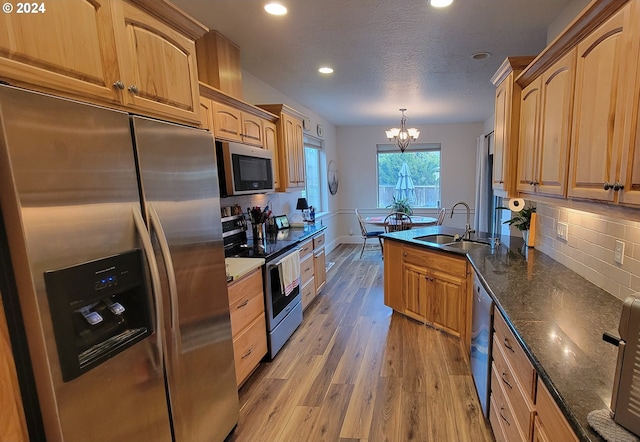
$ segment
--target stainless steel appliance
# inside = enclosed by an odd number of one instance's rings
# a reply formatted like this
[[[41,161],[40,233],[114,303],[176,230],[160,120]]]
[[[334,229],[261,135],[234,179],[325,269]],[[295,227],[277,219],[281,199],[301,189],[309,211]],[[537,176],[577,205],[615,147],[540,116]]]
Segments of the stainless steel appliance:
[[[224,142],[216,141],[216,148],[218,163],[220,190],[222,196],[227,196],[274,192],[274,183],[273,155],[270,150],[231,142]]]
[[[615,422],[635,434],[640,436],[640,388],[640,371],[638,367],[640,359],[640,293],[636,293],[627,297],[623,305],[621,317],[618,329],[620,336],[615,337],[607,333],[602,337],[607,341],[619,347],[611,404],[611,414]]]
[[[287,296],[283,293],[280,277],[279,268],[283,259],[290,254],[298,251],[297,245],[301,237],[293,236],[289,229],[268,232],[262,241],[247,237],[247,223],[242,215],[223,218],[223,233],[225,245],[225,257],[257,257],[266,259],[262,270],[264,287],[268,350],[268,358],[273,359],[302,322],[303,314],[301,301],[302,297],[299,285]]]
[[[471,345],[470,362],[473,378],[476,388],[484,416],[488,419],[489,413],[490,378],[491,370],[491,356],[493,317],[493,300],[482,285],[477,275],[475,275],[473,289],[473,304]]]
[[[214,141],[207,132],[1,85],[0,90],[0,203],[9,251],[46,437],[50,441],[123,440],[150,441],[222,441],[237,424],[239,411],[227,294]]]

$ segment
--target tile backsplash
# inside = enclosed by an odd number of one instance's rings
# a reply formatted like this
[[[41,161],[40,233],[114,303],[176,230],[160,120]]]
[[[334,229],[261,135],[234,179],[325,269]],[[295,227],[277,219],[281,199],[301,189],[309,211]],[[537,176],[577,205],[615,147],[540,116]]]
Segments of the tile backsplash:
[[[287,215],[292,222],[298,221],[302,221],[300,211],[296,209],[297,200],[300,196],[300,192],[293,192],[289,193],[278,193],[264,194],[246,195],[233,197],[221,198],[220,203],[220,207],[232,206],[239,204],[245,214],[248,207],[258,206],[263,208],[269,204],[274,216],[279,215]]]
[[[538,218],[536,248],[577,273],[604,290],[623,300],[630,294],[640,291],[640,223],[576,210],[538,203],[537,208]],[[616,240],[624,242],[624,251],[623,264],[619,264],[614,261]],[[568,223],[568,233],[567,240],[557,237],[557,222]]]

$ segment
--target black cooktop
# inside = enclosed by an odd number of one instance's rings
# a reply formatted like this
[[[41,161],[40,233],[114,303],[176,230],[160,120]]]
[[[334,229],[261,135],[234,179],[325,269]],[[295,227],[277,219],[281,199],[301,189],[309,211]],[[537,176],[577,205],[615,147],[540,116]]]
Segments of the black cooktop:
[[[273,232],[267,232],[264,241],[254,239],[245,235],[243,240],[234,244],[230,244],[225,247],[225,257],[244,257],[263,258],[267,260],[273,259],[296,246],[300,241],[308,238],[317,232],[326,228],[323,226],[316,226],[312,225],[301,228],[291,228]]]

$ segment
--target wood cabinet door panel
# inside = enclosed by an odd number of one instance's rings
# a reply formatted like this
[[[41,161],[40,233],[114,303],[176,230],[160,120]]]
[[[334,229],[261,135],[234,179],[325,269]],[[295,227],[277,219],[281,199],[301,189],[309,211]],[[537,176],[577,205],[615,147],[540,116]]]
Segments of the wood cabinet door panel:
[[[273,163],[272,161],[273,171],[274,186],[277,192],[280,190],[280,170],[278,154],[277,133],[276,126],[274,123],[265,120],[263,123],[264,136],[263,139],[264,143],[263,147],[268,150],[272,152],[273,156]]]
[[[114,14],[116,19],[120,21],[119,32],[120,36],[119,59],[122,63],[125,86],[124,96],[125,104],[184,121],[199,123],[199,89],[195,56],[195,42],[126,1],[121,3],[118,14]]]
[[[241,133],[242,125],[241,112],[235,108],[220,103],[214,102],[213,105],[214,110],[213,117],[215,138],[224,140],[242,142],[242,137]]]
[[[263,136],[262,123],[260,118],[243,112],[242,115],[242,140],[244,143],[254,145],[259,147],[263,147]]]
[[[539,125],[540,107],[541,89],[542,81],[538,79],[525,88],[522,92],[522,98],[520,120],[518,162],[518,170],[517,187],[518,191],[532,193],[536,190],[535,182],[537,181],[537,176],[536,172],[537,168],[537,155],[539,148]]]
[[[432,271],[430,277],[430,281],[432,284],[432,291],[429,302],[430,308],[426,319],[438,328],[442,329],[455,336],[460,337],[463,327],[463,313],[465,306],[466,280],[436,271]]]
[[[613,189],[604,190],[604,183],[612,184],[616,181],[617,151],[614,136],[615,129],[621,116],[616,116],[616,104],[619,97],[618,91],[620,70],[623,54],[623,38],[626,26],[627,6],[619,11],[578,45],[576,72],[575,99],[572,134],[568,196],[612,201],[616,198]]]
[[[494,146],[493,173],[493,190],[506,190],[505,181],[507,155],[504,153],[509,135],[508,125],[510,120],[512,92],[511,83],[512,78],[506,78],[498,87],[496,91],[495,109]]]
[[[326,260],[325,251],[324,247],[314,252],[314,268],[315,290],[316,294],[319,293],[326,283]]]
[[[238,387],[244,382],[259,363],[262,358],[267,352],[267,345],[266,322],[264,315],[259,317],[236,338],[233,341],[234,356],[236,372],[237,385]]]
[[[575,48],[558,61],[542,75],[542,100],[539,154],[538,155],[537,192],[541,194],[563,196],[565,195],[568,170],[568,159],[574,89],[575,67],[577,50]]]
[[[110,0],[57,0],[46,4],[47,12],[39,14],[1,14],[0,19],[0,71],[3,78],[14,84],[25,86],[35,85],[83,98],[93,99],[120,104],[121,92],[112,85],[121,78],[117,57],[115,38]]]
[[[578,439],[568,423],[562,412],[548,390],[546,386],[539,377],[536,400],[536,408],[540,423],[544,428],[546,433],[554,440],[570,442],[577,442]]]
[[[402,272],[403,276],[402,286],[404,313],[411,317],[424,323],[427,319],[428,305],[428,291],[429,277],[423,268],[417,267],[411,264],[404,263]]]

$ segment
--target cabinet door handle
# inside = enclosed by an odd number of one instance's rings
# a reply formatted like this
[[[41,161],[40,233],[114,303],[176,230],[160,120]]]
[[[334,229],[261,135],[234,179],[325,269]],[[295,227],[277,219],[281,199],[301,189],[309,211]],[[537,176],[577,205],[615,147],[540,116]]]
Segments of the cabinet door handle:
[[[619,191],[624,189],[624,185],[621,184],[617,182],[615,184],[614,182],[613,189],[615,191]]]
[[[138,89],[135,85],[131,85],[128,89],[131,93],[136,94],[138,94],[139,90]]]
[[[513,348],[508,339],[508,338],[505,337],[503,341],[504,346],[508,349],[513,353],[515,353]]]
[[[248,299],[246,300],[241,304],[236,308],[238,309],[242,308],[248,305],[249,301]]]
[[[121,81],[119,80],[113,83],[113,87],[120,90],[123,90],[125,87],[124,83]]]
[[[504,406],[502,406],[500,407],[500,411],[499,413],[502,419],[510,426],[510,424],[509,420],[505,417],[503,413],[504,409]]]
[[[243,359],[244,359],[248,357],[248,356],[252,354],[252,348],[250,348],[245,354],[240,357]]]
[[[403,252],[403,257],[404,257],[408,256],[407,252]]]
[[[506,372],[502,372],[502,381],[511,389],[513,389],[512,385],[508,382],[507,378],[507,374]]]
[[[603,189],[606,191],[610,190],[612,188],[612,184],[611,186],[608,182],[605,182],[603,186]]]

